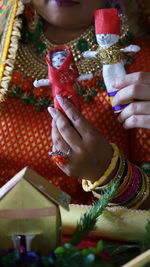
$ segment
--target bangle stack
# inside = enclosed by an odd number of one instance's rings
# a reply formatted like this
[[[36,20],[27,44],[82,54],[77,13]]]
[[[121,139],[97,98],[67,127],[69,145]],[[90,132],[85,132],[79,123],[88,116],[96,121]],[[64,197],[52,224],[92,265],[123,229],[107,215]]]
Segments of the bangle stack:
[[[147,198],[149,196],[150,190],[150,180],[148,176],[143,172],[140,169],[139,171],[141,174],[141,182],[137,191],[134,197],[130,200],[129,201],[127,204],[128,207],[131,208],[137,209]]]
[[[87,192],[92,191],[93,195],[98,198],[99,198],[103,195],[105,190],[111,187],[111,185],[117,181],[119,181],[119,187],[118,191],[114,197],[111,204],[114,205],[124,206],[129,208],[133,208],[137,209],[146,199],[149,195],[150,191],[150,181],[148,176],[138,167],[130,163],[119,150],[116,145],[112,144],[111,144],[114,150],[113,156],[110,164],[104,174],[97,181],[92,184],[90,181],[86,180],[82,180],[82,185],[83,189]],[[114,175],[113,179],[106,184],[107,181],[109,176],[116,168],[117,167],[118,168],[115,175]]]
[[[125,191],[124,194],[122,191],[120,196],[116,196],[112,201],[112,203],[118,204],[120,205],[124,204],[123,205],[130,199],[134,196],[137,191],[139,187],[140,181],[141,180],[140,177],[138,169],[133,165],[132,167],[133,167],[131,175],[132,175],[130,181],[131,181],[129,185]]]

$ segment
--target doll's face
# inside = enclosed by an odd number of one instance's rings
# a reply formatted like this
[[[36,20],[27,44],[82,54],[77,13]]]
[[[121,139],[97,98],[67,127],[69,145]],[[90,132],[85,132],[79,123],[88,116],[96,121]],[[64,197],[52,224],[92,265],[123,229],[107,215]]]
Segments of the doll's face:
[[[118,42],[119,40],[119,35],[113,34],[97,34],[96,36],[97,42],[100,46],[105,47],[109,47]]]
[[[84,27],[86,27],[90,25],[94,22],[94,18],[93,14],[94,10],[102,8],[104,8],[106,3],[106,0],[31,0],[31,3],[35,8],[40,15],[50,24],[54,26],[59,27],[66,29],[83,29],[84,31]]]
[[[59,69],[60,67],[63,63],[67,55],[67,51],[63,52],[65,51],[61,51],[59,52],[55,52],[51,55],[51,59],[52,65],[54,68]]]

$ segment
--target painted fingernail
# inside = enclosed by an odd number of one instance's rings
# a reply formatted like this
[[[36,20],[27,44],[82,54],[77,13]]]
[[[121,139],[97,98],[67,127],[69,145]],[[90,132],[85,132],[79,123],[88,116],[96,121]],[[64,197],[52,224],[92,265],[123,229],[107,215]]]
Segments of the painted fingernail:
[[[64,103],[64,98],[59,95],[56,95],[56,97],[60,105],[63,105]]]
[[[52,117],[53,119],[55,117],[56,113],[56,109],[51,107],[48,107],[48,111]]]

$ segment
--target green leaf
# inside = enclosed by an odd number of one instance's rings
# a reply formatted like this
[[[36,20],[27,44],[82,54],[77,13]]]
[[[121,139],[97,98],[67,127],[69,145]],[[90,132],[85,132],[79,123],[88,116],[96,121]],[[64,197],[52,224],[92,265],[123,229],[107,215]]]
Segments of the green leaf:
[[[117,244],[106,241],[104,243],[104,247],[103,251],[112,258],[112,262],[116,265],[114,266],[122,266],[120,265],[124,264],[129,261],[135,257],[139,254],[140,254],[140,245],[136,243],[132,244],[118,245]]]
[[[139,249],[139,244],[132,244],[134,245],[130,244],[132,245],[125,245],[117,247],[111,254],[111,256],[114,256],[120,254],[124,252],[126,252],[131,249],[136,249],[134,248]]]
[[[98,241],[97,245],[94,249],[94,247],[88,248],[84,248],[86,249],[81,250],[81,254],[83,255],[87,255],[91,253],[93,254],[97,254],[101,252],[103,249],[103,241],[101,240],[99,241]]]
[[[54,253],[59,254],[61,254],[65,252],[67,250],[63,247],[65,246],[61,246],[57,247],[54,251]]]
[[[76,229],[71,239],[71,243],[74,245],[77,245],[81,241],[94,229],[99,216],[101,215],[106,208],[109,202],[113,199],[117,192],[119,187],[119,182],[115,182],[117,183],[113,183],[111,187],[105,191],[102,197],[96,202],[95,203],[90,210],[82,215],[79,222],[78,221]]]
[[[150,213],[149,211],[149,216],[147,220],[147,222],[145,228],[147,233],[146,238],[142,241],[141,248],[141,252],[143,252],[149,249],[150,249]]]

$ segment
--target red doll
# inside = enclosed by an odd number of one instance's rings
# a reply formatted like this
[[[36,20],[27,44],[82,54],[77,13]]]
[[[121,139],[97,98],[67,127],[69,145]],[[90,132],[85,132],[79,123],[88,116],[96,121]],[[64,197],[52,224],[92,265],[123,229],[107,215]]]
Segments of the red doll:
[[[50,85],[51,89],[51,93],[54,100],[54,107],[58,109],[63,112],[57,100],[56,95],[60,95],[69,99],[75,106],[79,111],[80,109],[79,97],[77,93],[79,85],[78,81],[84,78],[80,76],[79,75],[78,70],[75,64],[74,59],[72,55],[72,53],[69,47],[65,45],[60,45],[50,50],[46,57],[46,61],[48,65],[48,79],[44,79],[37,81],[37,79],[34,83],[34,86],[37,87]],[[87,80],[87,75],[86,78]]]

